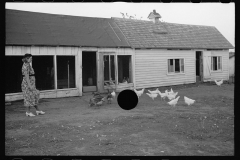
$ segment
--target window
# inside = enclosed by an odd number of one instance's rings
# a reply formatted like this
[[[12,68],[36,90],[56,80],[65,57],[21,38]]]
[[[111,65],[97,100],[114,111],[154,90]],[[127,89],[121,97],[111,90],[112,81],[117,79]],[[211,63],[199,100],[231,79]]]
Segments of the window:
[[[222,70],[222,57],[220,56],[214,56],[212,57],[211,58],[211,70],[214,71]]]
[[[75,88],[75,56],[57,56],[57,87],[58,89],[71,88]]]
[[[116,82],[115,77],[115,56],[113,55],[105,55],[103,56],[104,64],[104,84],[110,84],[111,81],[111,84]]]
[[[118,82],[121,83],[131,83],[132,81],[132,76],[131,78],[132,73],[131,75],[132,72],[131,67],[132,69],[131,56],[129,55],[119,55],[117,56],[118,58]]]
[[[168,59],[168,73],[184,73],[184,59]]]
[[[44,90],[49,90],[54,89],[54,73],[51,72],[53,68],[54,64],[53,56],[37,56],[33,55],[32,67],[33,67],[35,73],[36,81],[36,88],[41,91]],[[22,60],[23,56],[5,56],[5,93],[15,93],[22,92],[21,88],[22,78],[22,67],[23,63]]]

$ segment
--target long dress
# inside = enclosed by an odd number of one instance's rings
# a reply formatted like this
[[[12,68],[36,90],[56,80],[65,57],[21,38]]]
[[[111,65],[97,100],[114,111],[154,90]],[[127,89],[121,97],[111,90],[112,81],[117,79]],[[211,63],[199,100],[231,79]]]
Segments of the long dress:
[[[37,105],[40,97],[40,93],[39,90],[36,89],[35,80],[35,76],[29,76],[29,78],[30,84],[35,88],[32,90],[30,90],[29,85],[28,87],[27,81],[25,76],[23,76],[22,84],[21,85],[24,101],[24,106],[29,107]],[[23,73],[28,73],[26,74],[30,75],[34,74],[34,70],[33,69],[29,63],[24,63],[22,67],[22,75],[26,75]]]

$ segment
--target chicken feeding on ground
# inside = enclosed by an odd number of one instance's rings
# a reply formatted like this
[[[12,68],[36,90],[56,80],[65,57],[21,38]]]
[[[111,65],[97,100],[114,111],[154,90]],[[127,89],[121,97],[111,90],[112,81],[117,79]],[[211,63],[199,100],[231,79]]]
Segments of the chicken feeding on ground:
[[[169,100],[171,100],[175,98],[178,93],[179,92],[175,92],[177,93],[169,94],[169,92],[167,96]]]
[[[111,103],[115,96],[115,92],[113,91],[111,94],[108,89],[108,93],[106,98],[109,105],[109,103]]]
[[[222,85],[223,81],[223,79],[219,81],[215,80],[214,80],[217,85],[220,86]]]
[[[159,89],[157,88],[156,90],[152,91],[148,90],[149,93],[152,94],[158,94],[159,93]]]
[[[176,103],[177,105],[178,100],[180,97],[179,95],[177,98],[172,100],[169,102],[167,103],[170,105],[175,107]]]
[[[155,93],[152,94],[146,93],[148,96],[154,100],[154,98],[156,98],[158,94],[153,94]]]
[[[165,101],[166,96],[167,98],[168,93],[164,92],[166,93],[161,93],[160,91],[158,92],[162,100],[163,98]]]
[[[189,105],[188,106],[193,104],[193,103],[196,101],[185,96],[184,97],[185,103]]]
[[[104,97],[100,95],[101,94],[97,92],[93,92],[93,98],[90,98],[89,105],[90,107],[97,104],[99,101],[101,104],[100,100],[101,102]]]
[[[138,91],[135,89],[134,90],[138,97],[138,98],[143,94],[145,89],[143,88],[142,90]]]
[[[95,103],[95,105],[100,106],[102,105],[105,100],[104,101],[105,97],[103,97],[99,102]]]

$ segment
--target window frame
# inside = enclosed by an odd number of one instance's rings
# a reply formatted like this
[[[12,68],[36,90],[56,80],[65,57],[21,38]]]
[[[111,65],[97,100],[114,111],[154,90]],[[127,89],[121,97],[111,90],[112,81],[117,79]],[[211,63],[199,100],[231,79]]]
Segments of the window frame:
[[[174,75],[185,74],[185,58],[167,58],[167,75]],[[180,72],[175,72],[175,60],[178,59],[179,59],[179,64]],[[173,60],[173,69],[174,71],[173,72],[169,72],[169,68],[170,64],[169,66],[169,60]],[[183,59],[183,70],[182,72],[181,65],[181,59]]]
[[[103,64],[104,62],[104,56],[109,56],[109,76],[109,80],[104,81],[106,80],[103,78],[104,84],[104,86],[106,86],[105,83],[109,83],[110,82],[111,74],[110,58],[111,59],[110,57],[113,56],[114,56],[114,62],[115,72],[114,70],[115,76],[115,80],[111,80],[115,83],[116,86],[117,82],[117,77],[118,79],[117,75],[116,71],[117,73],[116,68],[117,70],[116,58],[117,56],[115,52],[112,52],[108,53],[104,53],[103,56]]]
[[[211,56],[211,72],[222,72],[223,65],[223,61],[222,63],[223,59],[222,57],[224,56]],[[216,61],[217,65],[217,70],[214,70],[213,62],[213,58],[216,57],[217,57],[217,63]],[[219,67],[219,57],[220,59],[220,70]]]

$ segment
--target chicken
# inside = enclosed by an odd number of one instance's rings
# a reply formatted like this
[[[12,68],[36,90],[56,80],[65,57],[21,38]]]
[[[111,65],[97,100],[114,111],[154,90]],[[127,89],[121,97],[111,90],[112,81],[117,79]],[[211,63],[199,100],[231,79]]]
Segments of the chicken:
[[[135,89],[134,90],[138,97],[138,98],[143,94],[145,89],[143,88],[142,90],[138,91]]]
[[[214,80],[217,85],[220,86],[221,86],[222,82],[223,84],[223,79],[219,81],[215,80]]]
[[[172,100],[169,102],[167,103],[170,105],[175,107],[176,103],[177,105],[178,100],[180,97],[179,95],[177,98]]]
[[[112,91],[111,95],[112,95],[114,99],[116,95],[115,91]]]
[[[171,100],[175,98],[178,93],[179,92],[175,92],[177,93],[169,94],[169,92],[167,96],[169,100]]]
[[[96,105],[97,103],[101,101],[104,97],[100,95],[101,94],[97,92],[93,92],[93,98],[90,98],[89,105],[90,106]]]
[[[196,101],[194,100],[189,98],[185,96],[184,97],[185,103],[189,105],[188,106],[194,103]]]
[[[95,105],[100,106],[103,104],[105,98],[102,98],[99,102],[95,103]]]
[[[154,98],[156,98],[158,94],[152,93],[154,94],[145,93],[154,100]]]
[[[148,90],[150,94],[158,94],[159,93],[159,89],[157,88],[156,90],[152,91]]]
[[[172,89],[172,87],[170,92],[167,93],[172,94],[174,93]]]
[[[165,92],[166,93],[161,93],[160,91],[158,92],[161,97],[161,99],[164,99],[165,101],[165,97],[166,98],[168,94]]]

